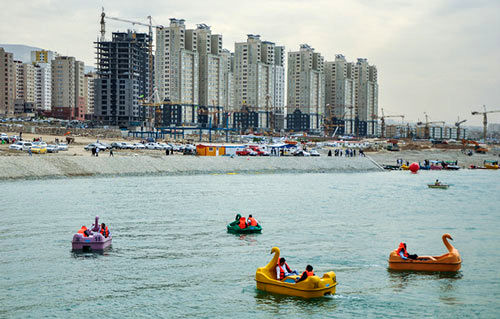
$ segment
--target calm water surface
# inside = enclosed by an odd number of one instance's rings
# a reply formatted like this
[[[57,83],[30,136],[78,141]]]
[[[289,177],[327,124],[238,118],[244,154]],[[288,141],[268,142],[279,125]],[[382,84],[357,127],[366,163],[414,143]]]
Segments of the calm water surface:
[[[348,174],[273,174],[95,178],[0,182],[0,318],[61,318],[102,315],[108,318],[184,317],[219,318],[244,317],[248,318],[403,317],[463,317],[498,318],[500,311],[500,171],[460,171],[456,172],[424,172],[414,175],[404,172],[391,172]],[[270,248],[278,246],[292,268],[302,271],[309,262],[318,274],[334,269],[339,283],[336,295],[315,300],[265,294],[255,289],[254,275],[257,267],[265,265],[271,259]],[[463,259],[462,270],[456,274],[429,274],[387,271],[387,256],[401,241],[407,242],[410,253],[438,255],[447,252],[441,241],[441,234],[449,232]],[[112,249],[102,254],[75,254],[71,252],[71,237],[84,223],[89,227],[96,213],[110,227],[114,237]],[[242,236],[227,234],[225,228],[237,212],[254,215],[263,225],[263,234]],[[426,184],[437,178],[452,184],[449,190],[427,189]]]

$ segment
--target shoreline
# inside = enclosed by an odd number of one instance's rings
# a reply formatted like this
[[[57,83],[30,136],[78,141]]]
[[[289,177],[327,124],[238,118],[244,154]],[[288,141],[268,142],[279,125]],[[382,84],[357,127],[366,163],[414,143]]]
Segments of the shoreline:
[[[0,156],[0,181],[31,179],[89,177],[121,176],[186,175],[222,174],[234,173],[238,174],[253,173],[310,173],[382,171],[379,167],[368,158],[364,157],[347,158],[343,157],[236,157],[207,157],[175,155],[171,156],[151,156],[147,155],[110,157],[106,155],[101,157],[65,156],[55,156],[44,157],[32,156]]]

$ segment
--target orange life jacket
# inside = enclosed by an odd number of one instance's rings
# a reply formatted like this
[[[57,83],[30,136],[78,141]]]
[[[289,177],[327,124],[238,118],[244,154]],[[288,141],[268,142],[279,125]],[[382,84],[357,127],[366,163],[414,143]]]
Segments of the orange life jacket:
[[[248,219],[250,222],[250,226],[257,226],[258,224],[256,220],[252,217],[249,217]]]
[[[244,217],[242,217],[240,218],[239,227],[242,229],[246,228],[246,218]]]
[[[101,226],[100,232],[106,239],[109,235],[109,231],[107,225],[104,230]]]
[[[86,226],[82,226],[80,230],[79,229],[77,233],[79,233],[83,235],[84,237],[88,237],[88,235],[84,232],[88,229],[87,228]]]
[[[399,245],[399,246],[396,253],[399,255],[399,254],[401,251],[402,249],[403,251],[403,255],[406,257],[408,257],[408,254],[406,249],[404,243],[401,242]]]
[[[280,277],[277,279],[282,280],[285,278],[285,272],[283,268],[279,263],[279,261],[277,265],[280,269]],[[286,261],[284,264],[286,268],[289,273],[291,272],[291,270],[287,264]]]
[[[312,276],[314,276],[314,272],[310,271],[312,272],[306,270],[306,271],[303,272],[302,275],[305,273],[307,274],[307,277],[305,278]]]

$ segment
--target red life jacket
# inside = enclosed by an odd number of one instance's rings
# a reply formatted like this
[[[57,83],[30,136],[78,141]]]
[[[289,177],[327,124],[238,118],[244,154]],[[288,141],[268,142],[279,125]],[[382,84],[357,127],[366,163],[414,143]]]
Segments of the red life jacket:
[[[279,263],[279,261],[277,265],[280,269],[280,277],[277,279],[282,280],[285,278],[285,272],[283,268]],[[286,261],[284,264],[288,273],[292,272],[291,271],[291,270],[287,264]]]
[[[408,254],[406,249],[404,243],[400,243],[396,253],[399,255],[399,254],[401,251],[402,249],[403,251],[403,255],[406,257],[408,257]]]
[[[88,237],[88,235],[84,232],[87,230],[86,226],[82,226],[80,230],[79,229],[77,233],[79,233],[83,235],[84,237]]]
[[[100,232],[106,239],[109,235],[109,231],[107,225],[104,230],[101,226]]]
[[[246,218],[244,217],[242,217],[240,218],[239,227],[242,229],[246,228]]]
[[[252,217],[249,217],[248,219],[250,222],[250,226],[257,226],[258,224],[256,220]]]

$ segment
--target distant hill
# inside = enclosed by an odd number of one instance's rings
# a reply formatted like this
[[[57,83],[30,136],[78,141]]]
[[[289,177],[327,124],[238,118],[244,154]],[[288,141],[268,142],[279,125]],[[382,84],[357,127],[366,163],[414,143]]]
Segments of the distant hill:
[[[42,48],[35,47],[23,45],[11,44],[0,44],[0,47],[3,47],[6,52],[8,52],[13,53],[15,61],[16,60],[20,60],[24,63],[28,63],[31,62],[31,51],[38,50],[42,50]]]
[[[14,57],[15,60],[19,60],[23,62],[23,63],[27,63],[31,62],[31,51],[40,50],[43,48],[29,46],[25,45],[11,44],[0,44],[0,47],[3,47],[6,52],[13,53]],[[85,73],[94,72],[95,72],[95,67],[85,65]]]

